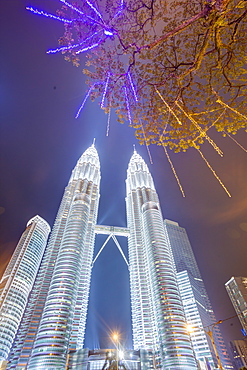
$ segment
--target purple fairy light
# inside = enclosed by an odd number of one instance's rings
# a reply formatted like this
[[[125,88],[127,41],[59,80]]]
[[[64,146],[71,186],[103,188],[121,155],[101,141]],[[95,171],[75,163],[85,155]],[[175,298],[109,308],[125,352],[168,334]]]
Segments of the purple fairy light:
[[[110,73],[108,72],[105,84],[105,86],[102,98],[100,107],[102,108],[104,107],[104,103],[106,95],[109,82],[110,77]]]
[[[128,116],[130,124],[131,125],[132,125],[132,121],[130,109],[129,101],[127,93],[127,89],[125,85],[124,87],[125,97],[127,110],[128,112]]]
[[[99,11],[97,10],[89,0],[86,0],[86,2],[90,7],[99,17],[103,22],[103,18]]]
[[[26,9],[34,13],[35,14],[41,15],[49,18],[54,18],[52,19],[58,20],[64,23],[70,23],[74,22],[74,18],[73,20],[70,20],[56,16],[52,14],[43,12],[42,10],[35,9],[31,7],[26,7]]]
[[[84,106],[87,100],[90,95],[90,94],[94,87],[94,83],[89,89],[83,101],[82,102],[82,103],[75,117],[77,119],[79,117],[80,113]]]
[[[94,44],[81,49],[77,51],[76,50],[76,54],[79,54],[85,52],[94,48],[98,46],[102,41],[102,40]]]
[[[135,88],[133,82],[130,72],[127,73],[127,74],[130,84],[136,103],[138,100],[138,99]]]
[[[68,7],[80,14],[83,15],[84,15],[86,14],[79,9],[75,7],[71,4],[65,0],[58,0],[67,6]]]
[[[104,32],[106,36],[113,36],[114,35],[112,31],[105,29]]]
[[[47,54],[54,54],[58,52],[66,51],[79,47],[84,44],[84,43],[92,38],[101,32],[103,31],[99,31],[97,32],[96,32],[85,39],[81,42],[80,43],[67,46],[63,46],[59,48],[55,49],[51,49],[47,51]]]
[[[62,1],[62,3],[76,12],[91,20],[93,23],[100,24],[99,22],[92,17],[88,15],[76,7],[71,4],[65,0],[60,0],[61,3]]]
[[[122,12],[123,8],[124,2],[125,1],[121,0],[120,6],[118,10],[115,14],[113,18],[119,17],[117,16]]]

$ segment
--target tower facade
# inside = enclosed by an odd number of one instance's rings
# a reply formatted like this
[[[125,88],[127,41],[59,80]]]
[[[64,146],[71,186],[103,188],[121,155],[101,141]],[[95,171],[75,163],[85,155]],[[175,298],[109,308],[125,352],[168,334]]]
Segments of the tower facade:
[[[31,290],[38,271],[50,231],[50,226],[44,219],[37,215],[29,220],[25,229],[17,245],[13,255],[0,281],[0,362],[6,360],[9,354],[23,314],[26,306],[29,294]]]
[[[146,164],[139,154],[134,153],[129,163],[127,172],[126,189],[127,223],[129,231],[129,262],[132,318],[134,349],[145,350],[150,353],[153,360],[151,369],[159,369],[194,370],[196,366],[189,337],[186,331],[184,313],[177,284],[175,267],[170,247],[166,240],[163,221],[158,198],[151,175]]]
[[[246,336],[247,334],[247,277],[233,277],[225,284],[227,292],[236,312],[241,323],[243,329],[245,333]]]
[[[247,341],[245,340],[235,340],[230,342],[230,345],[234,360],[235,365],[237,369],[247,367]]]
[[[82,348],[84,339],[93,254],[95,231],[94,231],[98,212],[100,173],[100,165],[98,155],[94,145],[85,151],[76,164],[64,193],[34,288],[32,293],[10,357],[9,369],[65,369],[69,350]]]
[[[201,362],[206,366],[210,365],[213,370],[217,365],[217,360],[209,337],[206,332],[212,324],[216,323],[216,319],[210,302],[194,255],[192,248],[185,229],[180,227],[178,223],[165,219],[164,224],[167,241],[171,247],[174,258],[177,274],[179,288],[183,304],[187,323],[192,329],[191,336],[193,347],[197,360]],[[224,369],[231,369],[233,368],[224,343],[222,336],[218,327],[214,326],[213,333],[214,339],[220,359],[222,365]]]

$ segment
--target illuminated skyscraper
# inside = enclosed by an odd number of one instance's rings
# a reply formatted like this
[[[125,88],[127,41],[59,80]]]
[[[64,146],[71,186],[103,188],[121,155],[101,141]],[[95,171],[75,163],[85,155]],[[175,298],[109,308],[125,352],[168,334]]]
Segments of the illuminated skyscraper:
[[[240,321],[244,332],[247,337],[247,277],[232,277],[225,285],[230,299],[232,303]]]
[[[166,219],[164,222],[167,240],[171,247],[175,262],[179,287],[187,322],[193,329],[191,337],[196,358],[203,363],[205,367],[210,364],[212,369],[218,366],[215,353],[212,347],[211,340],[205,332],[209,325],[216,323],[216,319],[210,302],[193,252],[192,248],[185,229],[180,227],[178,223]],[[215,342],[222,365],[224,369],[231,369],[233,368],[230,360],[218,326],[215,325],[213,333]]]
[[[247,367],[247,341],[245,340],[235,340],[230,342],[230,345],[234,360],[235,365],[237,369],[242,369]]]
[[[24,370],[64,370],[70,365],[78,370],[86,369],[85,356],[93,354],[83,349],[92,266],[111,237],[121,252],[130,272],[130,281],[134,351],[139,356],[135,363],[130,359],[133,368],[141,366],[141,370],[196,370],[196,364],[190,338],[186,328],[186,322],[183,304],[180,296],[174,259],[171,247],[171,240],[167,236],[158,198],[151,175],[143,159],[135,151],[129,163],[126,184],[127,228],[96,225],[99,198],[100,168],[98,154],[93,144],[83,154],[76,164],[64,193],[46,250],[20,326],[11,353],[7,369]],[[109,235],[96,257],[93,259],[95,233]],[[129,237],[129,262],[125,257],[116,238],[119,235]],[[190,269],[197,274],[197,267],[189,256]],[[94,369],[98,369],[97,360],[89,364]],[[99,358],[100,363],[111,360],[111,358]],[[80,367],[83,361],[84,367]]]
[[[139,154],[134,152],[128,167],[126,186],[127,222],[129,230],[129,262],[132,316],[134,349],[140,349],[152,353],[154,362],[150,369],[155,368],[159,369],[194,370],[196,366],[189,337],[185,327],[185,318],[177,284],[175,267],[170,247],[166,240],[163,221],[158,198],[151,175],[146,164]]]
[[[31,290],[38,271],[50,231],[50,225],[38,215],[30,219],[17,245],[13,255],[0,281],[0,364],[1,366],[1,361],[6,360],[10,351],[27,303],[28,297]]]
[[[98,155],[94,145],[85,151],[76,164],[64,193],[40,269],[22,323],[20,327],[10,360],[9,369],[65,369],[68,351],[82,347],[84,337],[90,284],[96,220],[97,216],[99,199],[100,165]]]

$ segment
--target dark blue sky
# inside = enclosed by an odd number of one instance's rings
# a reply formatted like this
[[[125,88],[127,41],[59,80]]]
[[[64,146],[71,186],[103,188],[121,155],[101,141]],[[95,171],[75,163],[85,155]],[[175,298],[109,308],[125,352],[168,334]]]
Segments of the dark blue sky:
[[[232,199],[228,197],[197,152],[191,148],[186,154],[170,154],[187,196],[183,199],[162,148],[150,147],[154,164],[150,164],[145,147],[140,147],[134,136],[134,132],[127,124],[121,125],[112,117],[109,136],[106,137],[107,118],[96,103],[88,101],[79,119],[73,119],[86,91],[82,67],[76,68],[64,61],[62,55],[46,55],[46,50],[57,46],[57,39],[63,34],[63,25],[55,21],[34,15],[24,9],[29,4],[48,11],[54,11],[61,6],[58,0],[4,0],[1,4],[0,24],[1,30],[1,57],[0,61],[1,79],[0,93],[1,97],[0,175],[1,181],[0,207],[1,212],[0,257],[2,271],[29,219],[38,213],[52,225],[64,190],[72,170],[83,151],[91,144],[94,137],[100,158],[102,176],[100,206],[98,224],[126,226],[125,205],[125,183],[127,166],[133,151],[133,144],[149,165],[159,195],[164,217],[176,221],[187,230],[197,261],[218,320],[227,318],[235,314],[224,288],[224,283],[232,276],[247,276],[247,154],[228,138],[221,138],[219,134],[212,132],[213,137],[225,154],[221,159],[214,150],[206,144],[201,149],[232,194]],[[131,342],[129,289],[127,268],[115,245],[111,241],[96,263],[93,272],[89,320],[86,342],[89,347],[109,346],[108,332],[117,328],[122,332],[123,341],[129,346]],[[241,338],[240,327],[236,318],[220,325],[227,340]],[[235,138],[247,149],[247,134],[241,131]],[[102,237],[98,237],[96,249],[103,243]],[[127,254],[126,241],[121,240],[124,250]]]

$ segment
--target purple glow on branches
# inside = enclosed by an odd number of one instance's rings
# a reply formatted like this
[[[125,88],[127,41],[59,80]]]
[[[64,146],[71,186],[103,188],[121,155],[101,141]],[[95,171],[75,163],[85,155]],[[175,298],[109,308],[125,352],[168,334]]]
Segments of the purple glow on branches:
[[[65,0],[60,0],[60,2],[64,3],[64,4],[73,10],[82,15],[85,15],[85,13],[80,10],[72,5],[72,4],[69,3]]]
[[[104,107],[104,103],[106,95],[109,82],[110,76],[110,74],[109,71],[106,79],[105,86],[102,98],[100,107],[102,108]]]
[[[100,32],[96,32],[85,39],[80,43],[68,46],[64,46],[56,49],[51,49],[47,51],[47,54],[54,54],[58,52],[70,50],[78,47],[85,43],[85,42],[89,40],[96,35],[102,31],[98,31]]]
[[[109,30],[105,29],[104,32],[106,36],[113,36],[113,32]]]
[[[127,73],[131,88],[136,102],[138,101],[138,99],[135,88],[133,82],[132,78],[130,74],[130,72]]]
[[[111,108],[109,108],[108,118],[107,121],[107,125],[106,136],[110,135],[109,134],[110,124],[110,120]]]
[[[54,54],[58,52],[70,50],[75,48],[79,46],[81,46],[82,43],[78,43],[80,44],[76,44],[69,46],[65,46],[55,49],[51,49],[46,52],[48,54]]]
[[[93,23],[99,24],[99,22],[95,20],[95,19],[90,16],[86,14],[82,11],[79,9],[75,7],[71,4],[65,0],[60,0],[60,2],[61,2],[76,12],[84,16],[92,21],[93,21]]]
[[[125,97],[127,110],[128,112],[128,116],[130,124],[131,125],[132,125],[132,121],[130,109],[129,101],[127,93],[127,89],[125,85],[124,87]]]
[[[120,6],[118,11],[115,13],[114,18],[118,17],[118,15],[122,12],[124,3],[124,0],[121,0]]]
[[[38,10],[31,7],[26,7],[26,9],[34,13],[35,14],[41,15],[47,17],[52,18],[56,20],[58,20],[65,23],[70,23],[74,22],[74,20],[70,20],[56,16],[52,14],[43,12],[42,10]]]
[[[94,85],[92,85],[89,89],[83,101],[82,102],[82,103],[75,117],[77,119],[79,117],[80,113],[84,106],[87,100],[90,95],[90,94],[94,87]]]
[[[102,41],[101,39],[101,42],[98,42],[90,46],[84,48],[77,51],[76,54],[79,54],[85,52],[94,48],[98,46]]]
[[[99,17],[103,22],[103,18],[99,11],[93,6],[89,0],[86,0],[86,2],[90,7]]]

